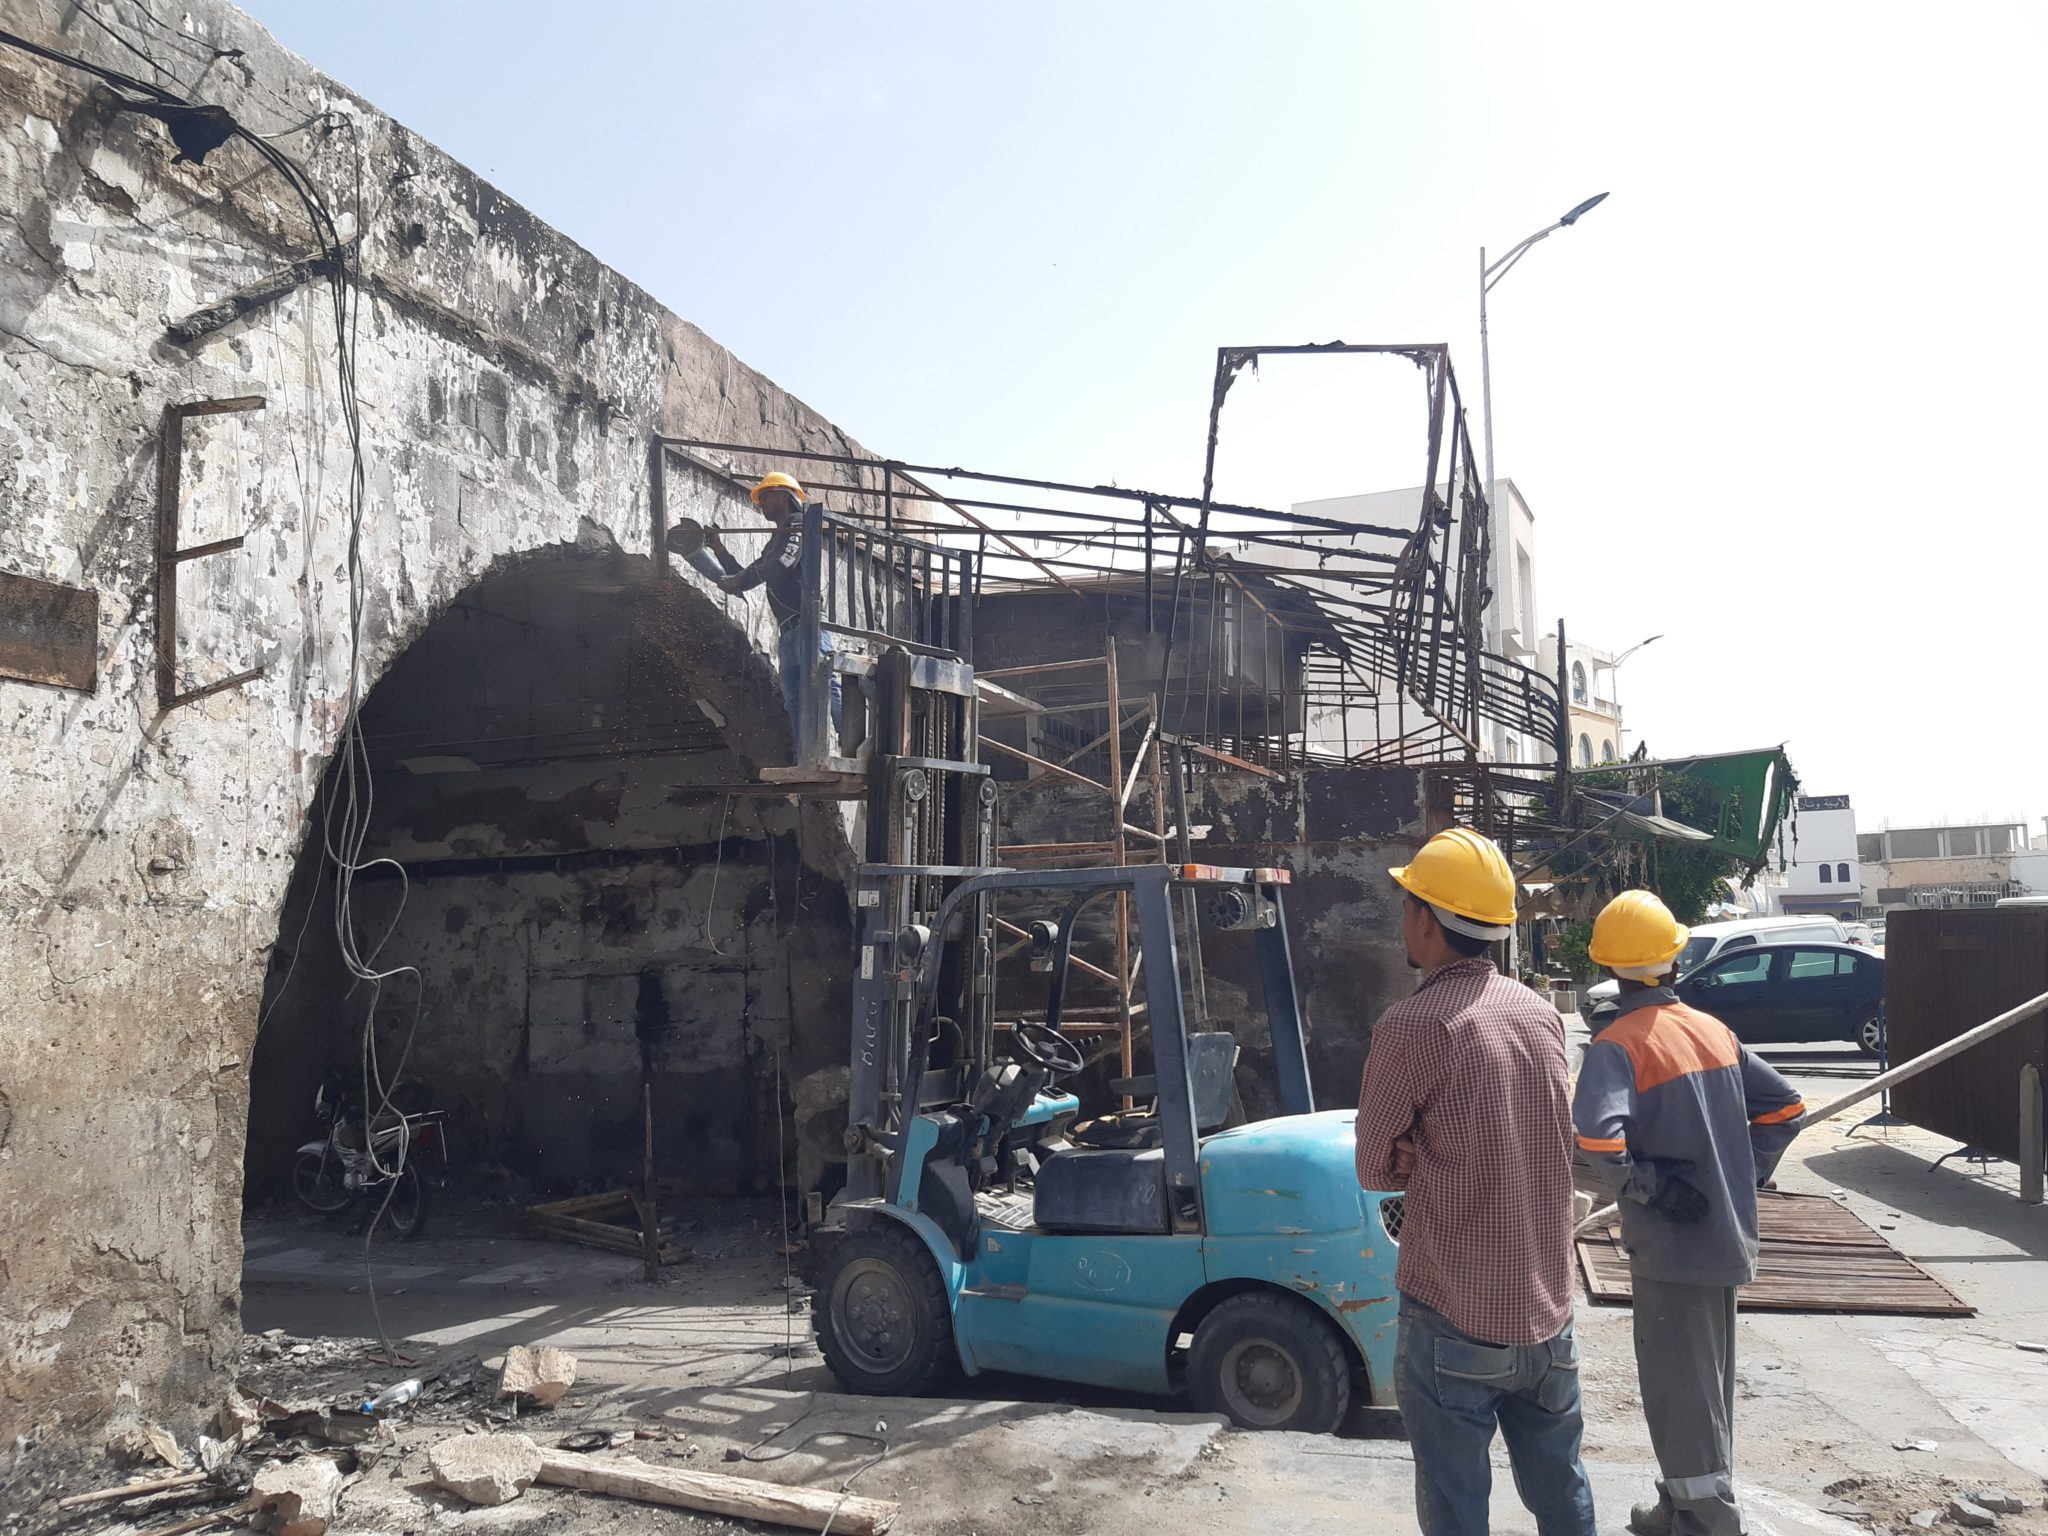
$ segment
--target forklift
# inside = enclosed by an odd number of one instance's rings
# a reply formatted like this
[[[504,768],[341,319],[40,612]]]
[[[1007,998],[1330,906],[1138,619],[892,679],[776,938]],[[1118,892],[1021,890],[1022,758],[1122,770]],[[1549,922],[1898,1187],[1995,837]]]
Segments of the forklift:
[[[1285,921],[1286,870],[1224,868],[1192,862],[1183,813],[1178,863],[1019,871],[995,865],[998,787],[980,756],[980,698],[971,649],[975,559],[812,504],[806,506],[795,765],[773,778],[858,800],[863,859],[853,887],[859,961],[852,990],[845,1186],[812,1233],[813,1322],[823,1357],[848,1390],[875,1396],[928,1393],[960,1374],[1003,1371],[1141,1393],[1179,1393],[1247,1428],[1334,1431],[1355,1402],[1392,1405],[1400,1196],[1358,1188],[1352,1111],[1315,1112]],[[1106,1084],[1119,1109],[1085,1118],[1073,1084],[1089,1066],[1066,1019],[1077,933],[1117,905],[1138,938],[1134,966],[1155,1070]],[[1186,1001],[1205,933],[1249,935],[1255,951],[1281,1115],[1236,1125],[1238,1043],[1229,1032],[1195,1027]],[[1028,949],[1027,1004],[998,1021],[998,965]],[[999,955],[997,932],[1024,936]],[[845,719],[827,706],[839,683]]]
[[[831,1207],[812,1309],[825,1361],[848,1390],[881,1396],[930,1392],[963,1372],[1004,1371],[1142,1393],[1187,1393],[1198,1407],[1247,1428],[1334,1432],[1355,1402],[1392,1405],[1400,1196],[1358,1188],[1352,1110],[1315,1112],[1284,924],[1285,871],[1184,864],[1034,872],[984,870],[959,879],[926,923],[864,947],[856,1020],[848,1192]],[[1142,1106],[1081,1120],[1079,1099],[1062,1084],[1085,1070],[1083,1054],[1059,1026],[1076,924],[1091,904],[1121,893],[1135,908],[1154,1073],[1110,1082],[1110,1095]],[[1231,1033],[1188,1029],[1175,927],[1175,893],[1201,897],[1202,927],[1254,930],[1282,1114],[1231,1127],[1238,1045]],[[938,1008],[941,984],[961,952],[988,948],[975,914],[994,898],[1053,898],[1060,916],[1034,926],[1031,945],[1047,986],[1045,1020],[1013,1023],[1000,1053],[988,1017],[956,1022]],[[899,877],[872,865],[861,873],[863,900]]]
[[[1252,1430],[1336,1431],[1354,1404],[1392,1405],[1401,1195],[1358,1189],[1353,1110],[1316,1111],[1283,910],[1289,870],[1182,863],[1024,871],[995,867],[995,782],[979,759],[973,671],[961,661],[893,648],[867,668],[866,857],[853,889],[858,933],[844,1188],[813,1235],[813,1323],[826,1364],[852,1394],[905,1395],[935,1391],[958,1375],[998,1370],[1155,1395],[1179,1394]],[[1121,1109],[1084,1118],[1071,1084],[1088,1066],[1064,1020],[1077,931],[1121,900],[1135,929],[1153,1072],[1107,1083]],[[1237,1125],[1236,1036],[1190,1025],[1183,963],[1205,934],[1247,934],[1256,954],[1282,1113]],[[997,1021],[997,906],[1051,913],[1022,926],[1039,1018]]]

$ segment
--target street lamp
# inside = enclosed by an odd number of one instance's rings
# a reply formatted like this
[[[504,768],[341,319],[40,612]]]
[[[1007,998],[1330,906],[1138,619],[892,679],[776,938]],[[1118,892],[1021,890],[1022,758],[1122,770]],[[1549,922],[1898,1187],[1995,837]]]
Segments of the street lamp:
[[[1607,666],[1611,675],[1617,672],[1620,666],[1637,651],[1663,637],[1661,632],[1638,642],[1613,659]],[[1618,696],[1618,683],[1616,683],[1613,702],[1616,719],[1617,752],[1625,758],[1625,728]]]
[[[1486,295],[1530,248],[1560,229],[1570,227],[1610,195],[1604,192],[1578,204],[1556,221],[1518,243],[1497,261],[1489,265],[1484,246],[1480,251],[1480,333],[1482,353],[1482,406],[1488,501],[1493,524],[1493,545],[1496,575],[1506,577],[1492,582],[1498,603],[1501,594],[1512,596],[1513,569],[1510,534],[1498,503],[1496,492],[1491,403]],[[1506,622],[1496,619],[1495,638],[1497,648]],[[1497,616],[1504,610],[1497,606]]]

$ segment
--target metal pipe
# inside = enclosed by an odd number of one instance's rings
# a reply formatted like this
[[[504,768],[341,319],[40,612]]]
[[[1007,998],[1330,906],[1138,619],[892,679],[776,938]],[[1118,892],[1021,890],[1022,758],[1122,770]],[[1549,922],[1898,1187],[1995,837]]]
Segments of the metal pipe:
[[[1808,1111],[1797,1124],[1803,1130],[1886,1091],[1900,1082],[1911,1078],[2048,1009],[2048,993],[2043,993],[1896,1067],[1891,1068],[1866,1081],[1855,1090],[1817,1109]]]

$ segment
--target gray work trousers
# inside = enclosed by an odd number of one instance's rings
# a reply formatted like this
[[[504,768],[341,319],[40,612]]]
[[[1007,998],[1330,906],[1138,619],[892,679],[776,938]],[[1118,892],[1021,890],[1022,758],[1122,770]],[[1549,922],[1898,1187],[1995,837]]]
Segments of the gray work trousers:
[[[1734,1492],[1732,1468],[1736,1303],[1736,1289],[1679,1284],[1633,1275],[1633,1328],[1641,1397],[1649,1434],[1662,1476],[1658,1485],[1659,1501],[1672,1511],[1671,1536],[1741,1536],[1745,1528]]]

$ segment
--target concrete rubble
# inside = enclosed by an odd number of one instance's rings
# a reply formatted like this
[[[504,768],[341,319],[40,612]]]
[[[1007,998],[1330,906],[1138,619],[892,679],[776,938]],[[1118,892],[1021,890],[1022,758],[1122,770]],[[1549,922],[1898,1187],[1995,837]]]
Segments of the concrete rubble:
[[[561,1348],[514,1346],[506,1354],[500,1378],[499,1393],[501,1397],[524,1400],[543,1408],[551,1408],[559,1402],[576,1380],[577,1361],[574,1355]]]
[[[248,1500],[254,1507],[251,1525],[274,1536],[322,1536],[336,1517],[344,1475],[336,1463],[320,1455],[306,1455],[291,1461],[270,1461],[260,1468],[253,1479]]]
[[[510,1501],[532,1485],[542,1468],[542,1452],[532,1439],[520,1434],[480,1434],[458,1436],[438,1443],[428,1455],[435,1482],[445,1490],[475,1505],[496,1505]]]

